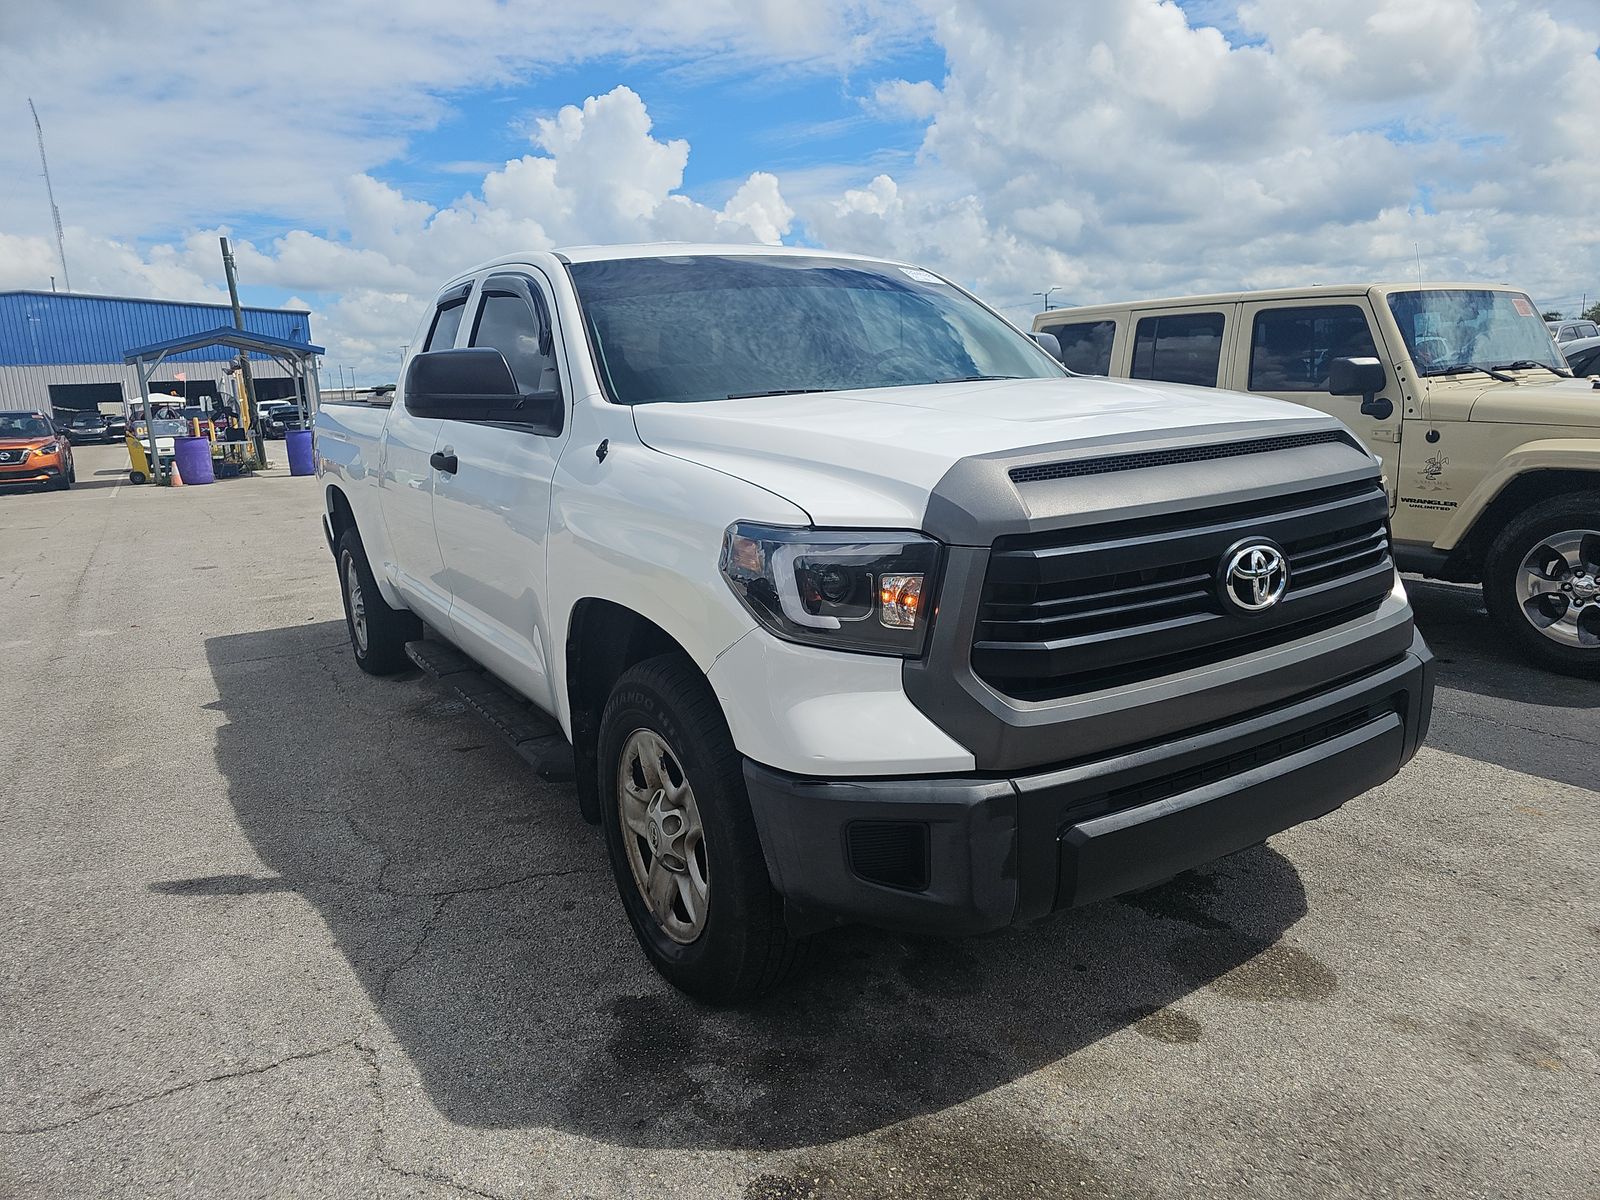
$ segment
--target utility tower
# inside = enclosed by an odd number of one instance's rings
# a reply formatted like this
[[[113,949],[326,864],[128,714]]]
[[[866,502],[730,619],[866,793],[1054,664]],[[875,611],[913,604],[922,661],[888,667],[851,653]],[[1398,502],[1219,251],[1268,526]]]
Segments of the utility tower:
[[[28,101],[35,126],[42,168],[51,210],[59,257],[62,269],[62,277],[65,290],[70,293],[71,288],[65,255],[63,230],[60,215],[55,201],[49,173],[41,124],[33,102],[30,97]]]

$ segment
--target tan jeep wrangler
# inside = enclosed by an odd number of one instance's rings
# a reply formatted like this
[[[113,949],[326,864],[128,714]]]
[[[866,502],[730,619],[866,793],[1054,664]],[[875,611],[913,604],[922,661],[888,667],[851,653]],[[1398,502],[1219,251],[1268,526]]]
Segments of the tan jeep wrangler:
[[[1531,298],[1512,288],[1475,284],[1374,284],[1222,294],[1045,311],[1034,319],[1035,333],[1054,335],[1064,364],[1076,372],[1227,388],[1295,401],[1339,417],[1383,463],[1388,481],[1395,557],[1403,569],[1443,580],[1481,582],[1488,609],[1531,660],[1562,673],[1600,676],[1600,389],[1600,383],[1573,378]]]

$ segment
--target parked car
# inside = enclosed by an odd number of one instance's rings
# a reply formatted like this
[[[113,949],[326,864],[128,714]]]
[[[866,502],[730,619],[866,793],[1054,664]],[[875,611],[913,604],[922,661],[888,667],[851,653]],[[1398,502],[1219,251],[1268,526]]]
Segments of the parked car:
[[[297,405],[290,401],[266,401],[257,405],[257,411],[261,421],[263,437],[283,440],[288,430],[301,428],[300,412]]]
[[[1562,319],[1546,321],[1546,325],[1558,344],[1562,345],[1575,340],[1596,337],[1600,337],[1600,325],[1593,321],[1579,318],[1580,319]]]
[[[101,443],[112,440],[106,416],[96,411],[86,411],[60,415],[62,419],[56,428],[75,444],[93,443]]]
[[[1331,810],[1389,778],[1412,756],[1428,725],[1433,670],[1390,556],[1379,464],[1331,416],[1265,398],[1069,376],[1042,348],[959,287],[919,267],[811,250],[667,245],[516,254],[456,276],[430,307],[391,407],[326,403],[316,416],[316,458],[352,652],[363,671],[394,674],[414,656],[448,679],[482,675],[471,701],[523,748],[517,696],[547,715],[553,741],[569,738],[581,812],[601,825],[624,908],[647,958],[676,986],[712,1002],[743,1002],[778,983],[817,929],[852,921],[950,935],[994,929],[1152,884]]]
[[[0,412],[0,486],[44,484],[60,490],[68,490],[76,482],[71,443],[56,432],[51,422],[41,411]]]
[[[1600,676],[1600,397],[1587,380],[1574,380],[1529,296],[1512,288],[1474,284],[1405,284],[1316,287],[1138,302],[1051,311],[1035,318],[1034,328],[1053,333],[1064,347],[1084,345],[1088,329],[1097,331],[1095,359],[1066,356],[1067,367],[1115,376],[1222,387],[1291,400],[1336,416],[1362,438],[1388,474],[1396,559],[1403,569],[1446,580],[1482,583],[1487,608],[1526,657],[1550,670]]]
[[[1582,378],[1600,374],[1600,336],[1579,339],[1563,344],[1560,348],[1573,375]]]
[[[108,437],[113,442],[124,440],[127,432],[127,421],[125,416],[121,414],[110,414],[105,417]]]

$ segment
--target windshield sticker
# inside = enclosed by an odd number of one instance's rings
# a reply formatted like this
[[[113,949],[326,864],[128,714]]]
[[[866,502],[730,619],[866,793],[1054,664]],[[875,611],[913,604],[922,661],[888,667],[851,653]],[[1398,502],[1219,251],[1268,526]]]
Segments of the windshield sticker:
[[[937,276],[923,269],[911,267],[901,267],[902,273],[915,282],[926,284],[942,285],[944,281]]]
[[[1524,297],[1517,296],[1512,298],[1512,303],[1514,308],[1518,315],[1525,317],[1533,317],[1537,315],[1533,305]]]

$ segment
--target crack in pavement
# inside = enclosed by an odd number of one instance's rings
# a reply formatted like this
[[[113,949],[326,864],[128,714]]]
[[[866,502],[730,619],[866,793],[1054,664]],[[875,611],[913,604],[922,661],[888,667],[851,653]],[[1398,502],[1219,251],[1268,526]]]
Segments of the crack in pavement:
[[[483,1200],[509,1200],[500,1194],[483,1190],[429,1170],[406,1168],[390,1160],[387,1153],[386,1105],[381,1083],[381,1072],[377,1047],[364,1040],[366,1034],[361,1034],[352,1044],[368,1065],[370,1084],[376,1107],[374,1126],[373,1149],[377,1162],[381,1168],[405,1179],[434,1183]]]
[[[395,976],[408,967],[419,957],[432,934],[445,909],[453,898],[453,894],[447,894],[437,899],[433,913],[426,919],[422,932],[408,954],[401,960],[385,970],[379,981],[377,1002],[380,1007],[386,1000],[388,989]]]
[[[1435,701],[1435,712],[1453,717],[1484,722],[1504,729],[1540,735],[1558,740],[1572,742],[1585,747],[1592,748],[1600,744],[1592,740],[1543,728],[1529,727],[1485,714],[1441,704]]]
[[[0,1129],[0,1136],[21,1137],[32,1136],[80,1124],[110,1113],[140,1106],[212,1083],[263,1074],[288,1064],[324,1056],[354,1043],[346,1040],[316,1049],[289,1055],[264,1065],[227,1072],[187,1082],[150,1094],[103,1107],[65,1120],[34,1126],[25,1126]]]

